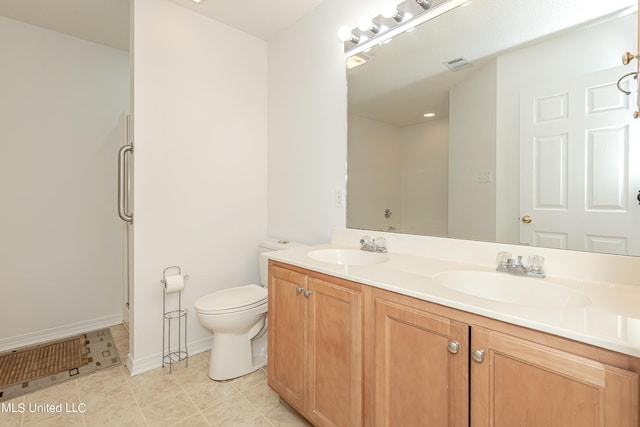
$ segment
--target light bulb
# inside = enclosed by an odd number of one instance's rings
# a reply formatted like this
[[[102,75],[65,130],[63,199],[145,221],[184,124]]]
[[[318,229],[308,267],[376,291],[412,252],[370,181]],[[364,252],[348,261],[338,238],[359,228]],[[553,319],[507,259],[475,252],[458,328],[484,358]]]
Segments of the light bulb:
[[[395,0],[386,0],[382,2],[381,7],[381,15],[386,18],[392,18],[396,15],[398,11],[397,6]]]
[[[370,30],[373,25],[373,21],[371,17],[367,14],[364,14],[359,17],[357,22],[358,24],[358,28],[362,31],[366,31]]]
[[[344,25],[338,28],[338,37],[341,41],[345,42],[351,40],[353,34],[351,29],[348,25]]]
[[[398,9],[395,0],[385,0],[381,5],[381,15],[385,18],[389,19],[390,18],[394,20],[399,23],[411,18],[413,16],[409,13],[406,13]]]
[[[375,35],[376,35],[380,32],[382,28],[377,24],[373,20],[370,15],[364,14],[358,18],[358,28],[362,31],[369,31]]]

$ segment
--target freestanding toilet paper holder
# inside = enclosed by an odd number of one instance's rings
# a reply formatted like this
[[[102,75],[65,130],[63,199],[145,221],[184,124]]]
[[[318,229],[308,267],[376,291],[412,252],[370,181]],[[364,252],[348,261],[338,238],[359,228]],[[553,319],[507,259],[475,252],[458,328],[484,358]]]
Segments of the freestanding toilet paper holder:
[[[162,367],[168,364],[170,369],[170,374],[172,371],[172,365],[186,359],[186,367],[188,367],[188,353],[186,341],[187,339],[187,308],[183,309],[181,302],[182,287],[178,288],[177,292],[178,296],[178,304],[177,309],[167,311],[167,294],[176,293],[176,291],[169,288],[167,278],[175,275],[167,275],[168,270],[177,270],[177,275],[183,280],[189,279],[187,275],[183,276],[181,267],[177,266],[171,266],[164,269],[162,282],[163,300],[163,344]],[[178,346],[172,350],[171,343],[171,337],[172,323],[177,321]]]

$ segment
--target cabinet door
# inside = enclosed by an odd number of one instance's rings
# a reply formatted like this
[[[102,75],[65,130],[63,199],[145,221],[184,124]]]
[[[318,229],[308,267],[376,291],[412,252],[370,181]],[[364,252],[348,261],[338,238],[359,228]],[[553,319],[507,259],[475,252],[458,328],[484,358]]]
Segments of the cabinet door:
[[[308,364],[308,417],[316,426],[362,426],[363,408],[363,388],[362,384],[363,370],[363,299],[361,291],[347,288],[325,281],[310,277],[307,281],[307,289],[312,292],[307,296],[307,306],[308,326],[307,333],[309,357]]]
[[[609,366],[595,361],[486,329],[473,327],[472,331],[471,394],[471,414],[473,427],[491,426],[498,427],[555,427],[578,426],[637,427],[638,401],[638,374]],[[483,353],[474,352],[480,349]]]
[[[306,369],[305,329],[306,305],[302,291],[306,284],[306,276],[302,274],[277,267],[270,267],[269,281],[268,334],[268,383],[283,399],[300,412],[305,413]]]
[[[381,299],[376,299],[374,306],[374,332],[375,400],[375,426],[468,426],[468,350],[469,326],[455,321]]]

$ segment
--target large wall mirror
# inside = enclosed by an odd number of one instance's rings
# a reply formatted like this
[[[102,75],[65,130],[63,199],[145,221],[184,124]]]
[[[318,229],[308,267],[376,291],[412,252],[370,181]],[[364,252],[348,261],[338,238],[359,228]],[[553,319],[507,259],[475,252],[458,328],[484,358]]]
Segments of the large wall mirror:
[[[640,205],[637,198],[640,186],[640,119],[634,121],[637,89],[636,75],[624,76],[637,70],[635,62],[623,67],[621,57],[625,51],[637,52],[638,29],[637,0],[473,0],[359,55],[361,65],[348,69],[348,194],[346,227],[617,254],[640,255]]]

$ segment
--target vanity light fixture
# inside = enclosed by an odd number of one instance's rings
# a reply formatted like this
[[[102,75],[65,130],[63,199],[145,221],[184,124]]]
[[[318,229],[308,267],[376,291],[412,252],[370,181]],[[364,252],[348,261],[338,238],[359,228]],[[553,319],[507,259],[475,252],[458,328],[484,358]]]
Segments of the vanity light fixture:
[[[345,58],[367,51],[376,45],[385,43],[397,35],[411,30],[420,24],[447,12],[457,7],[471,2],[471,0],[406,0],[396,4],[396,0],[385,0],[382,4],[382,14],[374,18],[366,14],[360,16],[355,29],[346,25],[342,26],[338,31],[338,38],[344,42]]]

